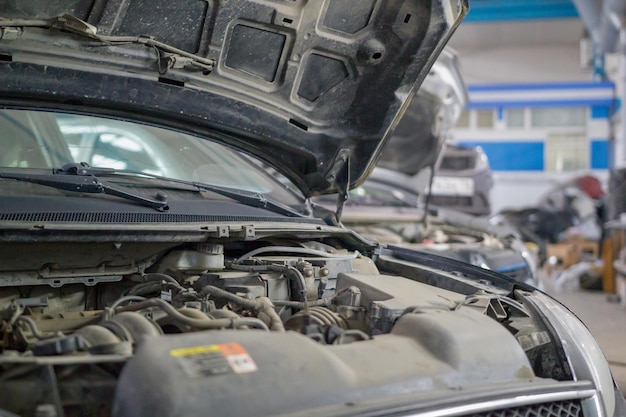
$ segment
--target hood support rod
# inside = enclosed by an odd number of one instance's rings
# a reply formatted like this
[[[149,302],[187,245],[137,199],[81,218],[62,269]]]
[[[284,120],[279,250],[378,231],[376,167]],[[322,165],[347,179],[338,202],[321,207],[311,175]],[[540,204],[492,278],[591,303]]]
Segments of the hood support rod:
[[[350,179],[350,149],[340,149],[336,156],[333,164],[325,178],[338,190],[336,211],[335,212],[336,221],[339,223],[341,218],[344,206],[349,197]]]

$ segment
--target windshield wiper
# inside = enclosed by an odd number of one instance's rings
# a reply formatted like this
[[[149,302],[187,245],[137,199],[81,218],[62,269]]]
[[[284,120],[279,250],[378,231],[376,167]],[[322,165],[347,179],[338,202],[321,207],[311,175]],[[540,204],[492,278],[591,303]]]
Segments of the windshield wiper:
[[[162,211],[168,209],[167,201],[164,197],[157,200],[151,199],[131,192],[110,184],[98,178],[94,175],[90,173],[76,173],[72,174],[63,170],[67,165],[59,170],[55,169],[52,174],[36,174],[8,173],[0,172],[0,178],[11,179],[33,183],[73,192],[97,194],[106,194],[126,199]],[[56,176],[60,174],[69,174],[71,175]]]
[[[267,209],[280,214],[292,217],[302,217],[302,215],[288,206],[276,201],[267,199],[263,194],[237,189],[165,177],[134,170],[108,168],[90,167],[86,162],[65,164],[62,168],[54,168],[51,174],[26,174],[11,172],[0,172],[0,178],[13,179],[42,185],[73,192],[111,195],[123,198],[161,211],[169,209],[165,196],[160,196],[156,199],[151,199],[141,195],[133,193],[122,188],[111,184],[97,176],[118,175],[129,175],[184,185],[191,186],[200,191],[209,191],[227,197],[245,205]]]
[[[93,167],[84,162],[64,165],[63,168],[55,170],[59,174],[63,173],[67,174],[82,175],[128,175],[144,177],[177,184],[192,186],[200,190],[212,192],[234,200],[240,203],[250,206],[264,208],[286,216],[295,217],[302,217],[302,215],[288,206],[273,200],[267,199],[263,194],[239,189],[197,182],[170,178],[135,170]]]

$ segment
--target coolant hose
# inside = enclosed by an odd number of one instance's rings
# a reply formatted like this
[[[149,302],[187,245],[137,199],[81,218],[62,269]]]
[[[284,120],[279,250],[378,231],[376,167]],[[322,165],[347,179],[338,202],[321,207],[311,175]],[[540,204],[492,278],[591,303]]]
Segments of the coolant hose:
[[[171,283],[181,288],[181,284],[175,279],[169,275],[161,273],[147,273],[143,275],[143,277],[145,281],[166,281]]]
[[[270,270],[278,271],[287,274],[291,275],[299,293],[300,302],[307,303],[307,292],[306,281],[304,277],[300,271],[296,268],[292,266],[284,265],[269,265]]]
[[[179,289],[181,288],[180,284],[175,284],[168,282],[161,282],[149,281],[140,283],[132,287],[127,291],[127,295],[131,295],[142,296],[160,292],[163,288],[170,288]]]
[[[259,319],[268,325],[271,330],[278,331],[284,331],[285,329],[281,319],[274,309],[274,306],[270,299],[266,297],[259,297],[255,299],[247,299],[217,287],[209,285],[202,288],[200,295],[202,297],[207,295],[211,295],[218,298],[222,298],[242,307],[256,312]]]
[[[269,330],[267,325],[262,321],[256,318],[224,319],[216,319],[208,320],[191,318],[181,313],[164,300],[155,298],[145,300],[125,306],[115,308],[115,312],[118,313],[125,311],[136,311],[151,307],[157,307],[164,311],[169,317],[178,322],[189,326],[196,329],[203,330],[227,328],[234,328],[246,326],[263,330]]]
[[[344,293],[352,289],[354,287],[348,287],[338,291],[334,294],[330,296],[311,301],[303,302],[283,300],[279,300],[273,301],[273,305],[301,309],[305,310],[310,307],[321,306],[326,306],[330,305],[335,298]]]

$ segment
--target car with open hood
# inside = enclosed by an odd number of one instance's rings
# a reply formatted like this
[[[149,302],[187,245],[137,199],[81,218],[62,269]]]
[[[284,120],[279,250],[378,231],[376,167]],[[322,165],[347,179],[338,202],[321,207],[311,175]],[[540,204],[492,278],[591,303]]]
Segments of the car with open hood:
[[[417,204],[417,196],[408,191],[397,188],[387,182],[381,183],[369,178],[364,184],[350,191],[350,197],[345,205],[341,220],[343,225],[370,239],[383,244],[391,244],[462,261],[507,275],[513,279],[540,289],[544,288],[538,268],[539,254],[530,249],[517,229],[507,224],[496,224],[492,218],[484,216],[473,216],[453,209],[429,208]],[[320,204],[328,203],[329,199],[317,198]]]
[[[464,201],[485,201],[483,184],[490,188],[490,171],[488,181],[481,181],[482,175],[475,175],[473,168],[479,168],[474,159],[483,153],[474,148],[462,148],[451,145],[452,131],[468,101],[467,93],[456,52],[446,46],[433,66],[383,150],[377,165],[362,185],[351,189],[341,216],[342,224],[379,243],[394,244],[459,260],[499,272],[538,288],[543,288],[537,269],[536,255],[527,248],[518,230],[508,225],[499,225],[486,216],[474,216],[469,214],[485,213],[486,204],[457,204]],[[313,201],[331,209],[335,198],[331,195],[317,196]],[[473,197],[456,199],[457,191]]]
[[[439,57],[382,151],[376,167],[368,178],[381,184],[386,183],[391,187],[397,187],[416,195],[421,203],[427,199],[429,205],[453,209],[474,215],[489,215],[491,211],[490,196],[493,180],[487,156],[480,147],[462,147],[454,144],[453,130],[469,100],[456,51],[446,47]]]
[[[0,414],[4,416],[249,416],[471,416],[540,415],[593,417],[624,415],[626,407],[596,342],[580,321],[551,297],[502,275],[463,263],[390,245],[379,245],[340,225],[338,218],[348,190],[362,183],[431,66],[469,8],[464,0],[369,0],[89,1],[1,0],[0,5],[0,275]],[[335,212],[310,204],[311,195],[339,192]],[[263,170],[267,164],[294,184],[288,187]]]

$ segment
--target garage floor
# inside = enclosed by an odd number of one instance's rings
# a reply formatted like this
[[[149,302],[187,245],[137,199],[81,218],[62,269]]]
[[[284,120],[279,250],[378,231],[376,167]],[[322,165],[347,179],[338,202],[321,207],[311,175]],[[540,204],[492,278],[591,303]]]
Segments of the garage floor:
[[[548,292],[569,308],[585,323],[600,345],[611,367],[614,377],[622,392],[626,395],[626,308],[616,302],[608,302],[606,293],[573,289],[557,292],[550,289],[550,285],[546,285]]]

